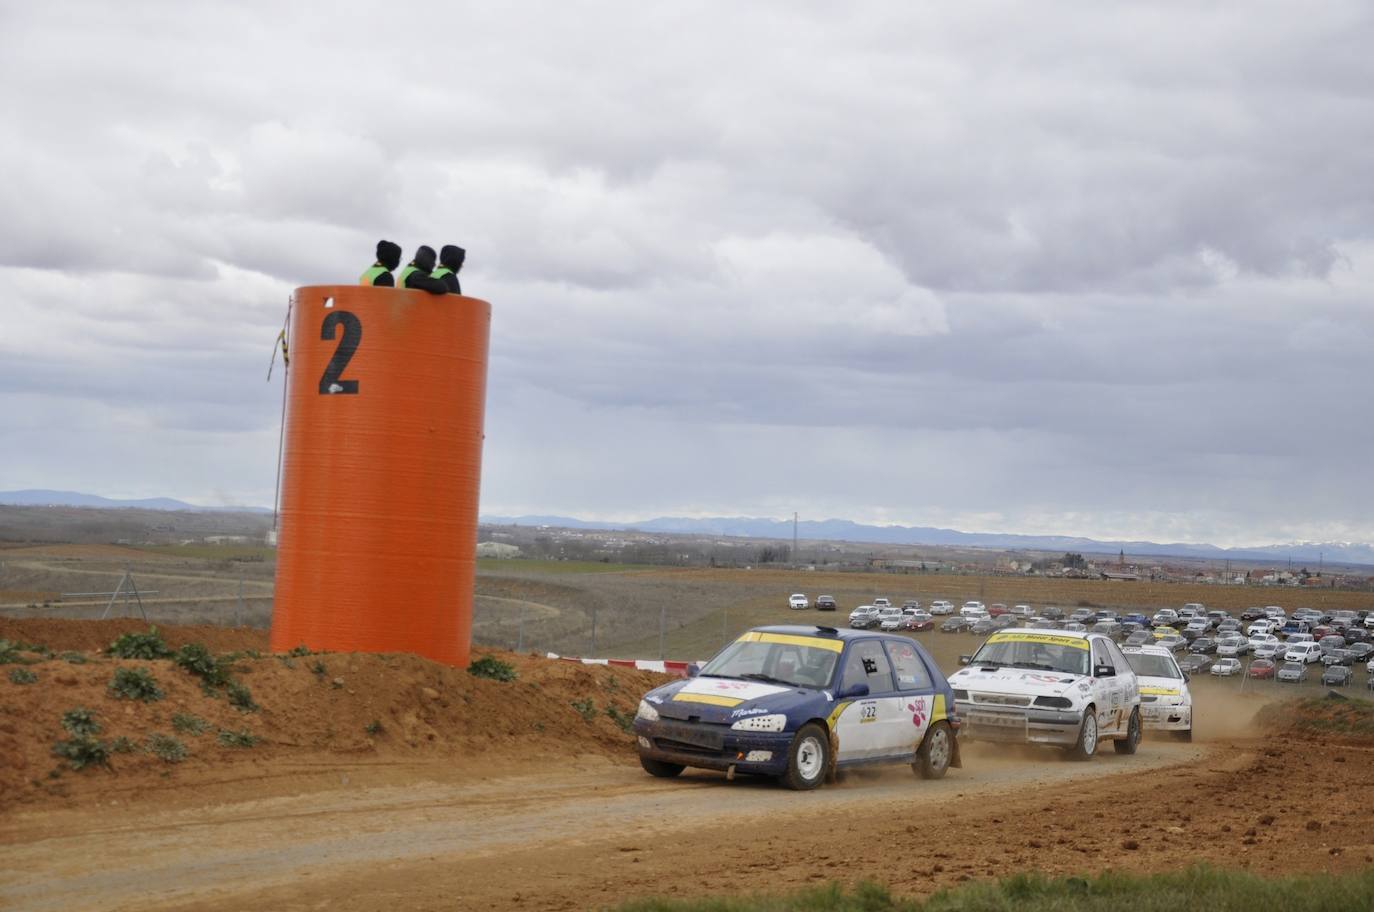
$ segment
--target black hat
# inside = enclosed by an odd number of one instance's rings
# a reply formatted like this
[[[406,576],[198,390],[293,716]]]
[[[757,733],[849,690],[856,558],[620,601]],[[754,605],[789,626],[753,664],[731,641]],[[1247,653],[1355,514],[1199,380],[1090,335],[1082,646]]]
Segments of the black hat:
[[[417,267],[425,272],[430,272],[435,268],[436,256],[434,249],[426,245],[421,245],[417,250],[412,262]]]
[[[376,249],[376,261],[390,270],[395,270],[401,261],[402,249],[398,244],[387,240],[379,240]]]
[[[439,259],[440,264],[454,272],[458,272],[461,268],[465,260],[466,250],[455,245],[446,245],[441,248]]]

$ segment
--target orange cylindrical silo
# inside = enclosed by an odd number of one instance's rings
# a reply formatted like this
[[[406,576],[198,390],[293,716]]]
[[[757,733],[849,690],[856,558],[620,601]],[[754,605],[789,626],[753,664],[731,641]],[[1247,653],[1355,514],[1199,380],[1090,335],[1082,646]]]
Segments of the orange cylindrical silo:
[[[270,643],[279,652],[303,644],[315,650],[415,653],[442,662],[466,666],[469,656],[490,315],[490,304],[474,298],[368,286],[307,286],[294,291],[291,308],[275,595]]]

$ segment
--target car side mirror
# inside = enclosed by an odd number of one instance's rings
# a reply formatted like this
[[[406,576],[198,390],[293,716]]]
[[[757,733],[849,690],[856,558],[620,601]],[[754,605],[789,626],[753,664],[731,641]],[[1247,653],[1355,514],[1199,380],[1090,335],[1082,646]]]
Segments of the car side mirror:
[[[967,654],[958,656],[958,661],[961,666],[968,666],[971,662],[972,656]]]
[[[837,696],[837,699],[842,699],[868,696],[869,692],[869,686],[865,683],[856,683],[840,691]]]
[[[694,678],[700,674],[700,668],[697,664],[693,663],[687,666],[686,673],[688,678]]]
[[[1190,682],[1191,678],[1189,674],[1185,672],[1183,675],[1183,679],[1185,683]]]
[[[1112,677],[1116,675],[1115,669],[1111,666],[1103,665],[1099,665],[1094,667],[1094,677]]]

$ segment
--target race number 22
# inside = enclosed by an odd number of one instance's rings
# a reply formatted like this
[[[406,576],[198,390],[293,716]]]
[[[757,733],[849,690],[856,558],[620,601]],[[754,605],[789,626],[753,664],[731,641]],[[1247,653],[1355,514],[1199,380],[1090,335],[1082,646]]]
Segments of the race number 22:
[[[350,379],[342,379],[342,374],[359,346],[362,336],[361,322],[354,313],[339,310],[330,312],[324,319],[321,331],[321,340],[328,341],[335,339],[337,328],[342,327],[342,336],[331,359],[319,381],[319,393],[323,395],[346,394],[358,394],[359,381]]]

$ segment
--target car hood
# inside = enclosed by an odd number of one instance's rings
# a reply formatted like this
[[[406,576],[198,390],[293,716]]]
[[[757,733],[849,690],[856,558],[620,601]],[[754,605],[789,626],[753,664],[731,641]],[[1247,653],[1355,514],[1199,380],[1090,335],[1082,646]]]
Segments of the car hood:
[[[951,687],[1007,694],[1064,696],[1077,684],[1088,681],[1087,677],[1063,673],[1020,668],[992,668],[971,664],[949,676]]]
[[[824,691],[728,678],[697,677],[681,681],[676,681],[650,691],[644,698],[665,718],[684,720],[694,718],[704,722],[729,724],[747,716],[791,712],[803,704],[825,699]]]

